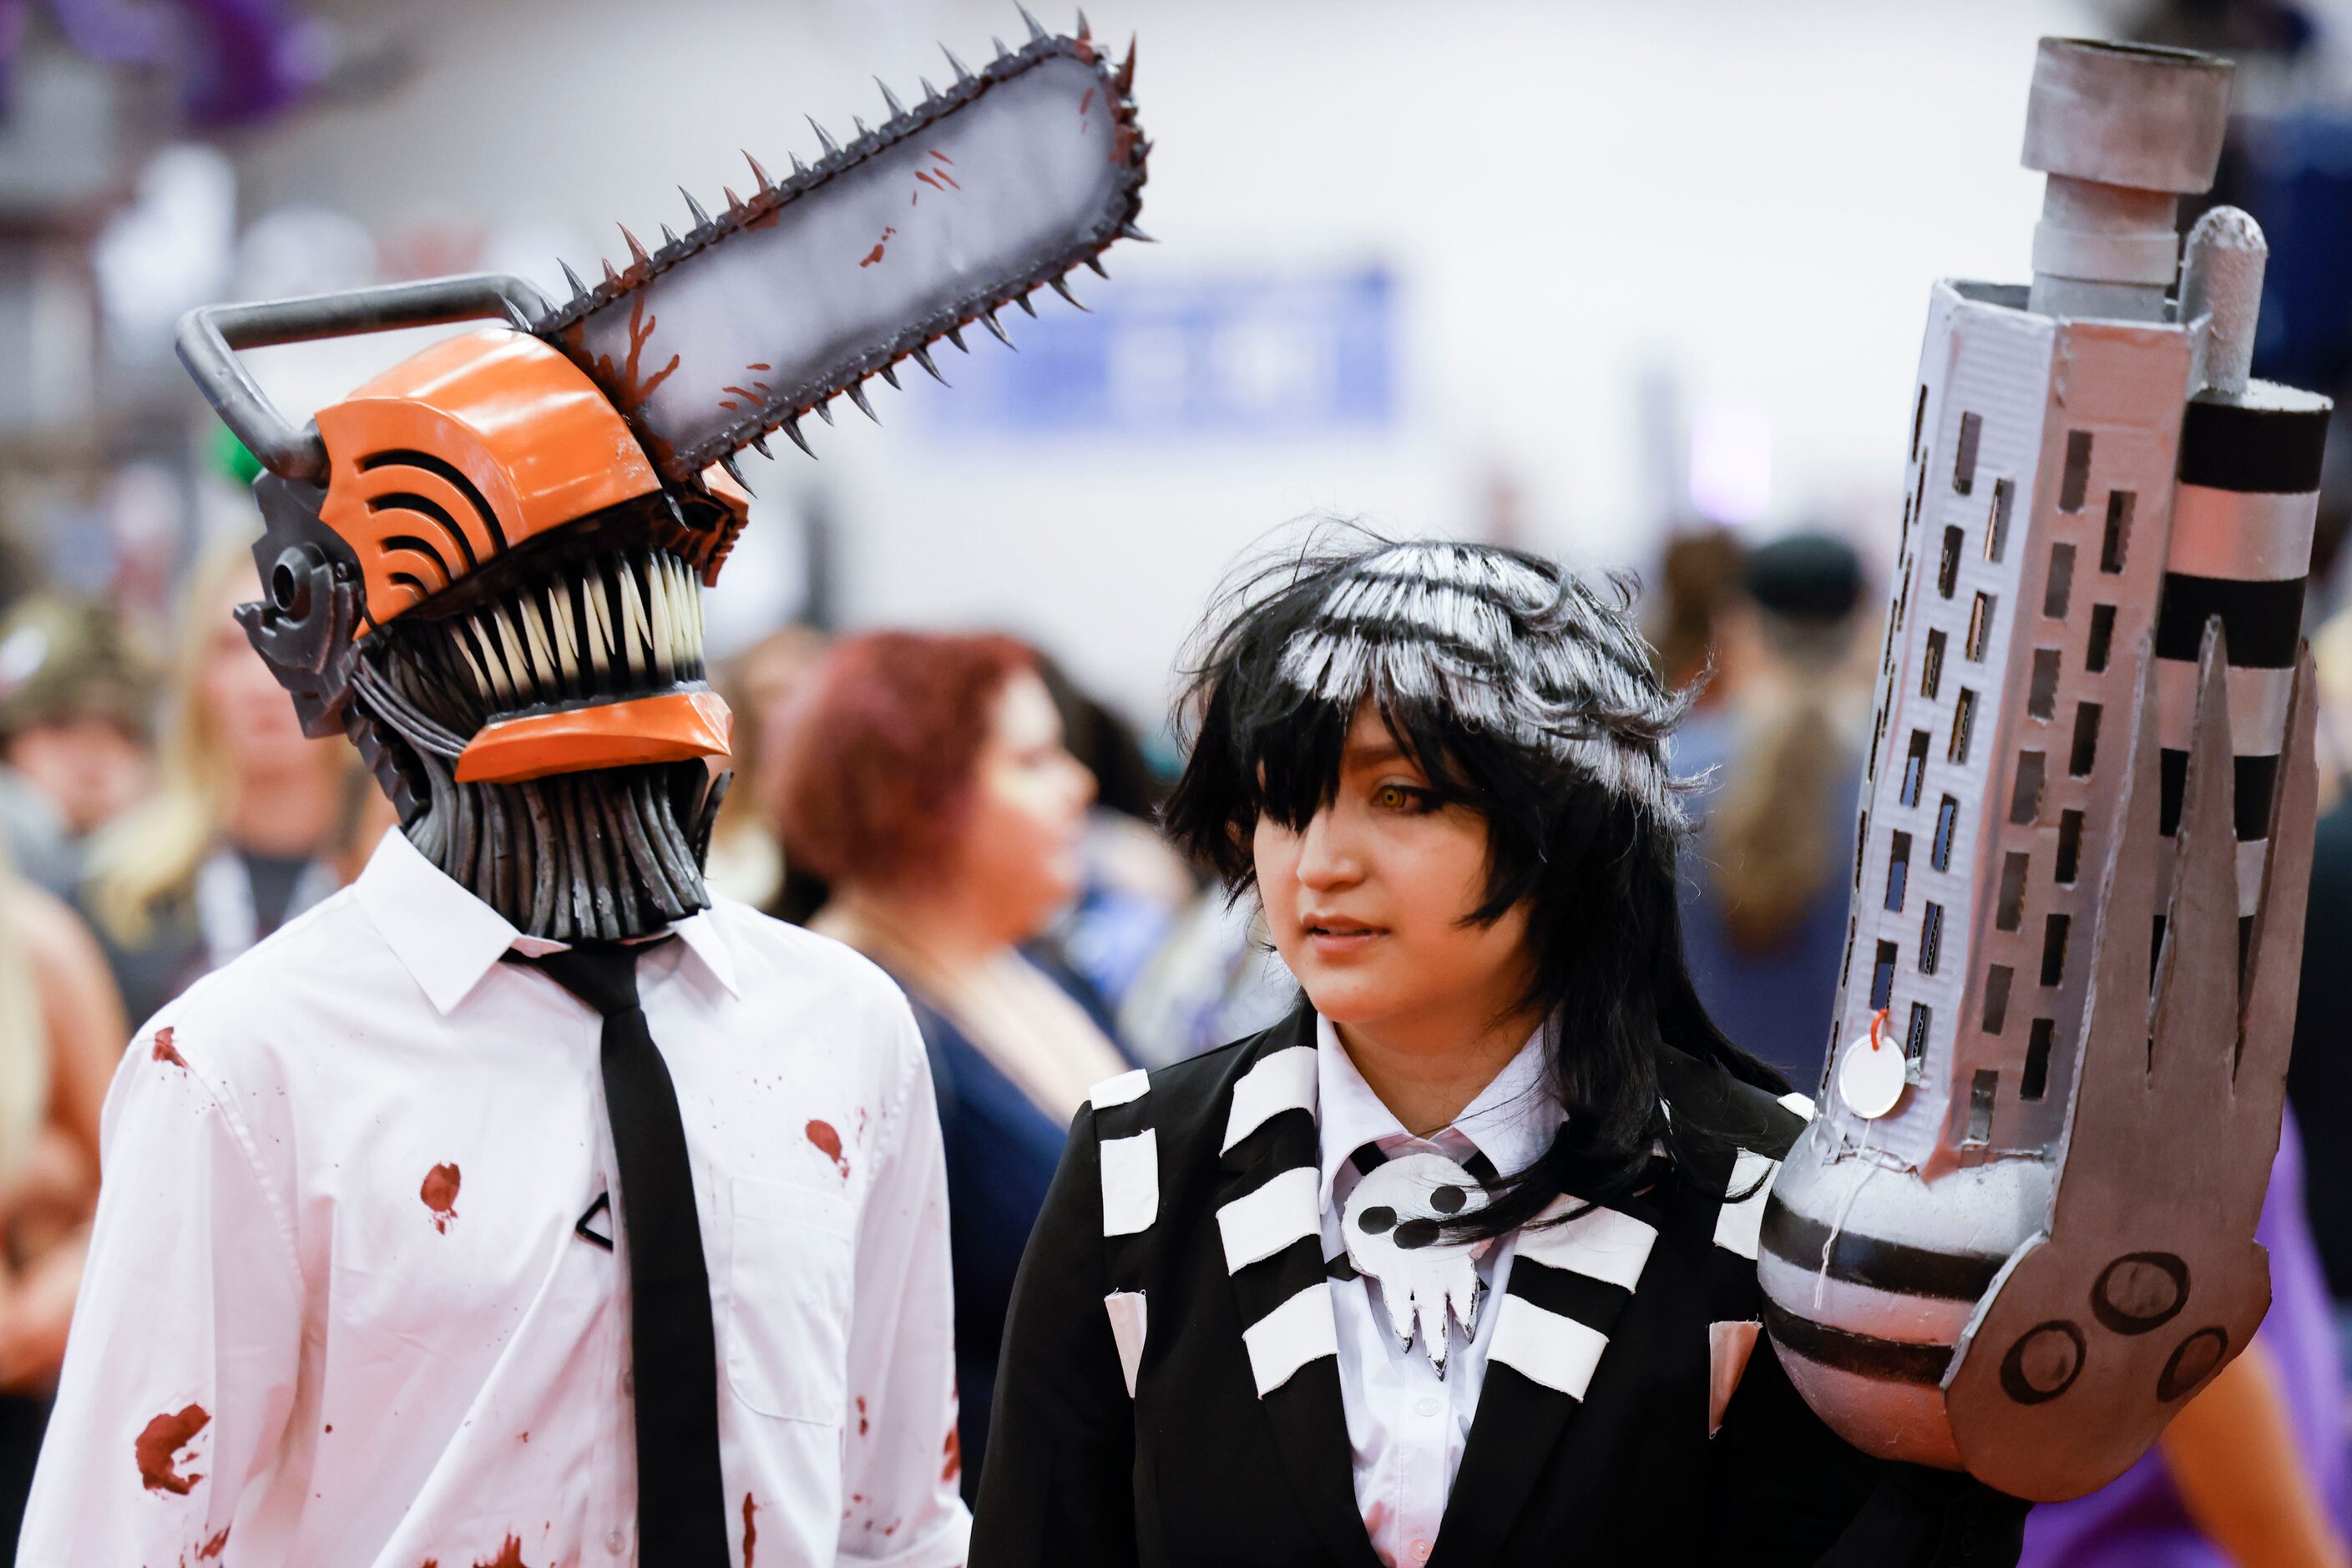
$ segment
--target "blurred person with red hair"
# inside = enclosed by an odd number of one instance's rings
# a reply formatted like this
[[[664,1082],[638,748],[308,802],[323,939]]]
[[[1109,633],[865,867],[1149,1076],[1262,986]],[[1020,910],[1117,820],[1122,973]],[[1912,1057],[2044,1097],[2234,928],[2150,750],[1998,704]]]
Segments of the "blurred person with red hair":
[[[877,632],[844,640],[825,656],[786,715],[775,750],[775,796],[787,859],[824,879],[832,895],[811,926],[871,957],[906,989],[929,1047],[946,1145],[963,1456],[968,1484],[981,1470],[1004,1319],[1020,1257],[1060,1159],[1067,1127],[1093,1085],[1129,1067],[1085,984],[1042,952],[1023,952],[1080,890],[1084,829],[1096,780],[1066,749],[1060,718],[1031,650],[1007,637]]]

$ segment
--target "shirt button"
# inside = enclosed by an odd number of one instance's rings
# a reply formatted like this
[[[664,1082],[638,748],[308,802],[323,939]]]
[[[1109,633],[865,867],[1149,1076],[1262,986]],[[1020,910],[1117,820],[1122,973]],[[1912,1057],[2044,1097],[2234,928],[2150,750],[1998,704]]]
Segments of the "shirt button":
[[[1435,1397],[1423,1397],[1417,1405],[1417,1413],[1423,1417],[1433,1417],[1440,1413],[1440,1402]]]
[[[1411,1548],[1413,1557],[1419,1561],[1425,1561],[1431,1553],[1432,1544],[1428,1540],[1414,1540]]]
[[[626,1537],[621,1530],[615,1528],[608,1532],[604,1540],[604,1545],[608,1553],[617,1557],[625,1552],[627,1543]]]

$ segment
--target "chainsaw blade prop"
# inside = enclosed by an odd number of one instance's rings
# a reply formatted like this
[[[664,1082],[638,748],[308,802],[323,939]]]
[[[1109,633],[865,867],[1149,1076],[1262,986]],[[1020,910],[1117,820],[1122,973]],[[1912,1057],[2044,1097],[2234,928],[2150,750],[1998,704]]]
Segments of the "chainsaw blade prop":
[[[1135,228],[1146,149],[1135,128],[1129,66],[1112,71],[1088,39],[1055,37],[1040,34],[973,77],[958,66],[955,85],[893,115],[885,124],[840,148],[819,128],[826,155],[776,185],[753,163],[754,190],[711,216],[693,204],[694,227],[650,254],[631,240],[631,263],[593,289],[583,288],[538,330],[588,371],[637,431],[667,478],[686,481],[780,427],[799,439],[798,418],[846,393],[870,414],[859,384],[928,349],[976,320],[1001,332],[993,312],[1045,286],[1066,291],[1063,277]]]
[[[1948,280],[1935,287],[1914,408],[1898,581],[1888,619],[1867,785],[1856,830],[1851,933],[1821,1112],[1778,1173],[1761,1228],[1766,1325],[1799,1391],[1844,1437],[1875,1455],[1955,1468],[2034,1501],[2079,1497],[2119,1475],[2249,1339],[2269,1304],[2267,1262],[2253,1236],[2279,1132],[2314,824],[2313,675],[2298,637],[2329,403],[2248,377],[2265,244],[2247,215],[2220,207],[2198,221],[2180,267],[2177,200],[2209,188],[2221,145],[2231,68],[2183,51],[2044,39],[2036,64],[2023,162],[2049,175],[2031,287]]]

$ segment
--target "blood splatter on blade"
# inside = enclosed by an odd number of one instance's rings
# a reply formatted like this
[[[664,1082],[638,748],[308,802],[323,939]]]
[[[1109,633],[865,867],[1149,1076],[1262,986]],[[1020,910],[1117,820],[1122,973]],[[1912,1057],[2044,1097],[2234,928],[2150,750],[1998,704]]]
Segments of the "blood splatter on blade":
[[[1136,126],[1134,102],[1091,42],[1046,35],[780,183],[763,188],[557,310],[534,329],[600,383],[670,479],[683,481],[894,363],[1094,258],[1128,231],[1139,210],[1148,145]]]

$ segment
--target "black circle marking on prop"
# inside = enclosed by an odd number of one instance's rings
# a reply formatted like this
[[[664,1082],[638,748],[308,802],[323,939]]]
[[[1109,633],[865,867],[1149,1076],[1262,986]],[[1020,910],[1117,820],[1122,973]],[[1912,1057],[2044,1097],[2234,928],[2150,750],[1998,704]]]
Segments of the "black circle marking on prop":
[[[2064,1394],[2079,1376],[2086,1359],[2086,1343],[2082,1331],[2069,1321],[2049,1321],[2029,1331],[2012,1344],[2000,1365],[2000,1379],[2004,1391],[2018,1404],[2031,1405],[2045,1403]]]
[[[1397,1225],[1395,1232],[1395,1243],[1400,1248],[1415,1249],[1430,1246],[1437,1240],[1437,1224],[1432,1219],[1417,1218]]]
[[[1451,1215],[1460,1211],[1465,1205],[1466,1195],[1461,1187],[1449,1184],[1437,1187],[1433,1193],[1431,1199],[1432,1205],[1439,1215]]]
[[[1392,1209],[1384,1205],[1367,1208],[1358,1218],[1359,1228],[1369,1235],[1380,1235],[1396,1226],[1397,1216]]]
[[[2189,1335],[2175,1350],[2159,1376],[2156,1391],[2160,1401],[2168,1404],[2178,1400],[2202,1383],[2216,1369],[2228,1347],[2228,1335],[2224,1330],[2216,1326],[2201,1329]]]
[[[2169,1253],[2149,1251],[2128,1254],[2116,1258],[2101,1273],[2090,1294],[2091,1310],[2100,1324],[2114,1332],[2128,1336],[2149,1332],[2174,1320],[2185,1307],[2189,1292],[2189,1271],[2181,1258]]]

